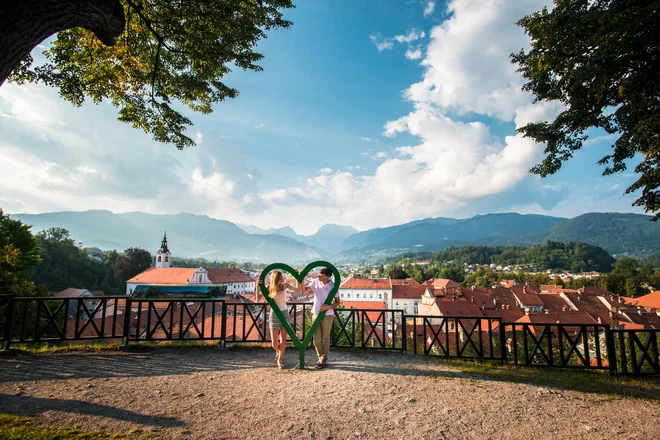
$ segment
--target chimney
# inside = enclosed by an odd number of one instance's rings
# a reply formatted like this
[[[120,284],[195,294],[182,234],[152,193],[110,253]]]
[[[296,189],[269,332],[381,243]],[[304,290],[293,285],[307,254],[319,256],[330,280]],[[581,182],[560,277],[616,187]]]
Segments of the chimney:
[[[475,304],[474,296],[472,297],[471,298],[471,303],[474,304]]]
[[[526,294],[527,292],[526,285],[524,285],[522,291],[523,289],[523,293]]]
[[[566,306],[562,306],[562,311],[565,312],[566,310]]]
[[[475,290],[475,286],[473,284],[471,287],[472,292],[473,291]]]
[[[622,297],[619,297],[618,300],[619,304],[624,304],[624,301]]]
[[[602,320],[600,316],[597,318],[597,320],[598,324],[602,324]]]
[[[495,298],[493,298],[493,304],[496,309],[497,307],[497,299]]]

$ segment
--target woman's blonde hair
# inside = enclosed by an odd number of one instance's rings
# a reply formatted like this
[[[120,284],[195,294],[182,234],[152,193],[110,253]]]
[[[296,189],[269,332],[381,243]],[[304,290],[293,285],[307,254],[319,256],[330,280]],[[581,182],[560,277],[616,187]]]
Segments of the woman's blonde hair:
[[[270,281],[268,288],[269,292],[269,296],[272,298],[275,297],[283,280],[282,273],[278,271],[274,271],[271,276]]]

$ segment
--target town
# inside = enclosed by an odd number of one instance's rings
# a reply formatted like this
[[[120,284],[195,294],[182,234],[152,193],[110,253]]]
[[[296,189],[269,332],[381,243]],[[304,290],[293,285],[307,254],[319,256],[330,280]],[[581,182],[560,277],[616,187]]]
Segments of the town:
[[[450,279],[432,278],[420,283],[411,278],[397,279],[389,277],[364,277],[354,272],[342,279],[338,294],[342,309],[369,310],[368,315],[373,322],[385,322],[389,333],[405,319],[412,323],[417,317],[428,317],[430,325],[442,323],[442,317],[463,317],[473,319],[499,318],[505,322],[522,324],[549,323],[572,325],[608,324],[611,328],[633,330],[660,329],[660,290],[635,298],[617,294],[596,286],[587,286],[576,289],[565,288],[557,284],[535,286],[507,280],[485,287],[472,286],[466,287]],[[127,280],[125,295],[138,301],[143,298],[195,298],[201,297],[223,299],[229,304],[241,304],[243,308],[267,302],[256,288],[256,280],[260,274],[260,270],[243,270],[235,267],[217,268],[189,268],[171,267],[172,255],[165,235],[154,259],[154,266]],[[85,298],[87,312],[96,309],[99,301],[94,301],[95,292],[87,289],[68,288],[53,295],[57,298]],[[287,302],[297,304],[300,311],[304,310],[303,304],[313,298],[290,290],[287,294]],[[101,327],[101,323],[108,317],[106,305],[104,315],[99,311],[92,315],[96,325],[87,327],[89,332]],[[142,327],[130,330],[138,337],[147,331],[149,311],[145,307]],[[593,278],[600,274],[592,272],[582,274],[558,274],[556,279],[572,277]],[[117,301],[112,304],[115,313],[123,313],[123,303]],[[387,311],[401,311],[390,324]],[[248,324],[253,327],[257,317],[237,317],[233,319],[250,320]],[[360,267],[350,266],[341,269],[357,271]],[[256,334],[244,335],[240,338],[257,338]],[[417,265],[427,265],[429,261],[418,261]],[[470,271],[475,269],[469,265],[464,270]]]

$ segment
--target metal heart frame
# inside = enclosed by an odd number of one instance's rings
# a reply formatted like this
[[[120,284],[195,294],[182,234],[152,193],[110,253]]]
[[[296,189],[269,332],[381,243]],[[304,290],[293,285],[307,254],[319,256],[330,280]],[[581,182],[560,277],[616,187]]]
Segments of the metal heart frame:
[[[341,283],[341,277],[339,272],[334,265],[325,261],[314,261],[306,266],[300,273],[290,266],[283,263],[274,263],[269,265],[263,269],[259,277],[258,288],[271,308],[271,313],[275,314],[282,324],[282,326],[293,342],[299,353],[299,369],[305,369],[304,358],[306,347],[308,347],[318,326],[325,316],[326,312],[322,310],[316,317],[303,341],[300,341],[295,332],[270,296],[268,290],[265,285],[265,277],[274,270],[280,270],[288,273],[301,284],[310,271],[319,267],[327,267],[332,271],[334,279],[334,285],[329,294],[324,304],[329,305],[332,303]]]

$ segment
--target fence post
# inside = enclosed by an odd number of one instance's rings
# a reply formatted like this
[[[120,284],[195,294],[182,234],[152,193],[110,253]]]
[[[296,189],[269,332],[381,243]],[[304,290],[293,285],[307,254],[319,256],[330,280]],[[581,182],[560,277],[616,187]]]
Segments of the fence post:
[[[406,314],[402,313],[401,331],[402,343],[402,351],[404,354],[407,353],[407,325]]]
[[[220,343],[222,348],[226,348],[226,331],[227,311],[226,298],[222,303],[221,334]]]
[[[8,301],[7,308],[7,314],[5,322],[5,328],[3,333],[2,350],[4,351],[9,350],[12,336],[12,331],[14,323],[14,313],[15,305],[14,296],[10,296]]]
[[[500,335],[501,357],[502,364],[508,364],[507,346],[506,331],[506,326],[503,320],[499,320]]]
[[[123,335],[122,342],[122,346],[124,347],[128,346],[129,342],[130,332],[130,323],[131,325],[130,317],[132,309],[130,297],[127,297],[125,302],[124,321]]]
[[[605,329],[606,347],[610,373],[615,375],[617,372],[617,357],[615,348],[614,333],[611,329],[610,325],[606,325]]]

